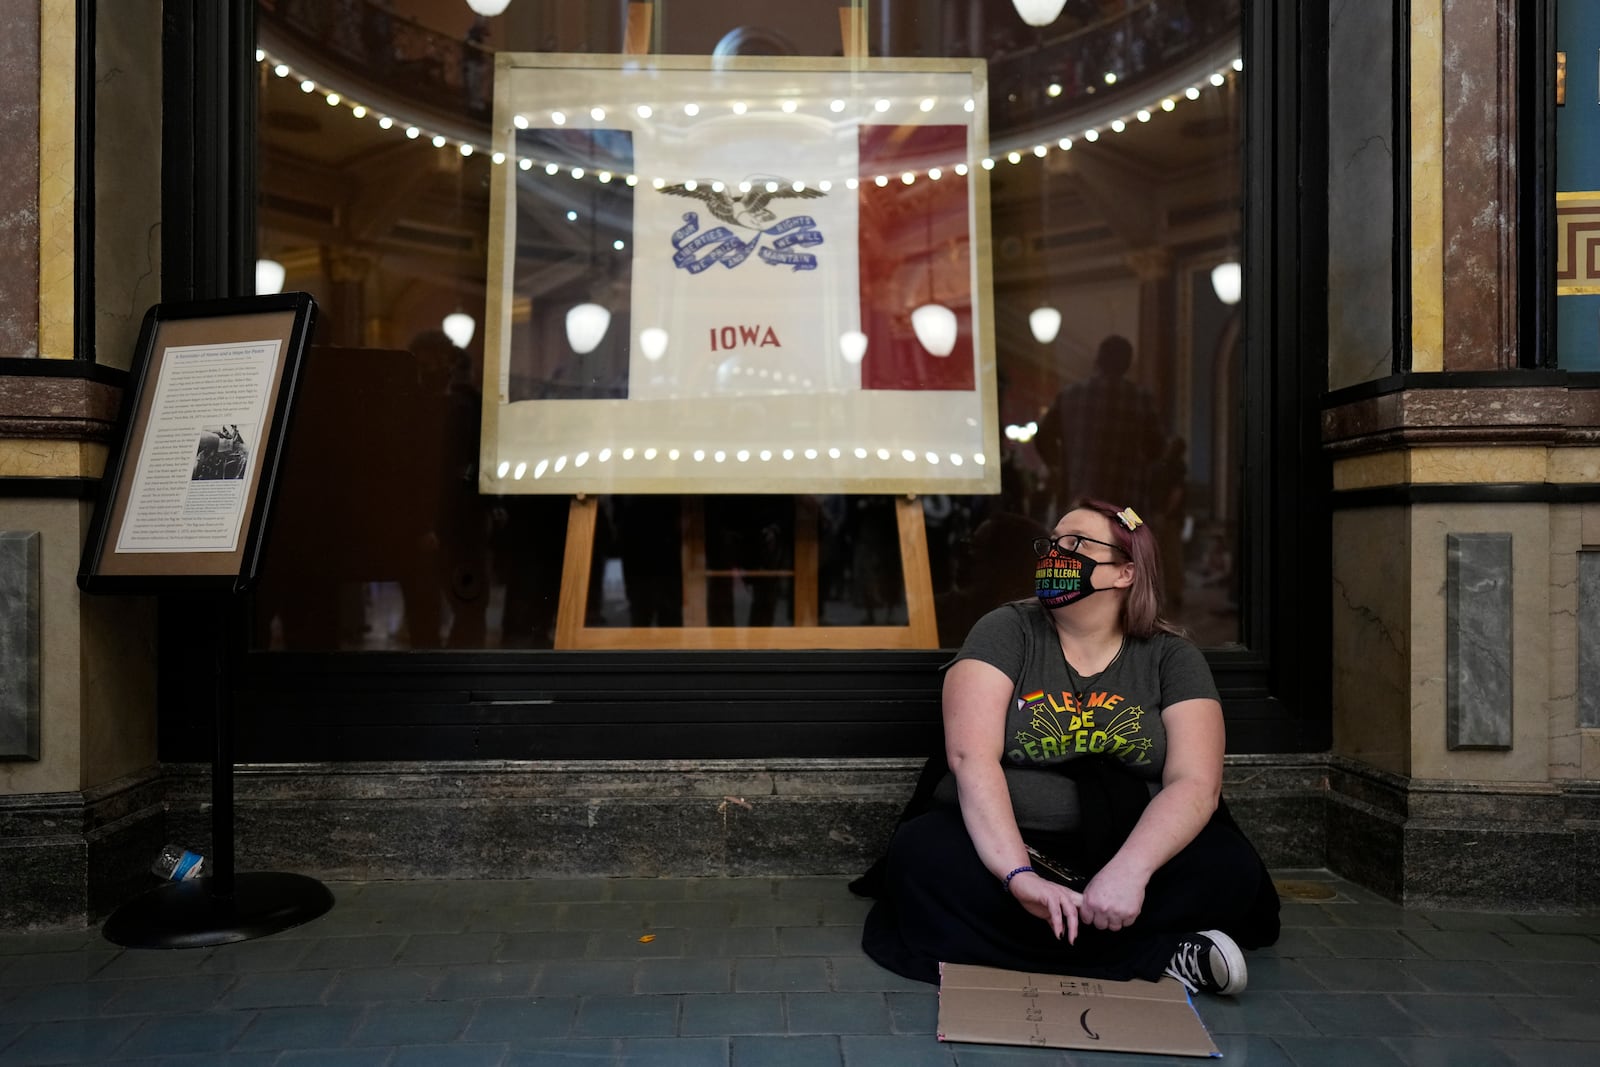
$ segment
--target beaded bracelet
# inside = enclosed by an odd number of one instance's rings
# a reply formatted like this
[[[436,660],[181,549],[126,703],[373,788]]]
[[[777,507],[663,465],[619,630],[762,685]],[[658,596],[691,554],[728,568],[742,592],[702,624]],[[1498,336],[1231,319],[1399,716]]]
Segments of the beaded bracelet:
[[[1009,886],[1013,878],[1022,873],[1027,872],[1033,872],[1036,870],[1030,865],[1022,865],[1008,873],[1004,880],[1004,888],[1009,892]]]

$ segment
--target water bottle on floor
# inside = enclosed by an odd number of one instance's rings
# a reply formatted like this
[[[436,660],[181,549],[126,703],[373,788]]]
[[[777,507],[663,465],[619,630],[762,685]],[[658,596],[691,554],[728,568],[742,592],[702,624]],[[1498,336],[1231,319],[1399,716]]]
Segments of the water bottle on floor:
[[[165,880],[172,881],[192,880],[201,877],[204,860],[200,854],[173,844],[168,844],[163,847],[152,865],[153,873]]]

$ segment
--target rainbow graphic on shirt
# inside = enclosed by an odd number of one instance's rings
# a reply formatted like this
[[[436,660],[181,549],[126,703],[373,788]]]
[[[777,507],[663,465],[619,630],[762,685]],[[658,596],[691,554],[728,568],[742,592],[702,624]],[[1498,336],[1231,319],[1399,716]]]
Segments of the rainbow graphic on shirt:
[[[1140,705],[1125,705],[1125,696],[1107,691],[1087,693],[1081,704],[1074,694],[1063,691],[1057,696],[1042,690],[1018,697],[1018,708],[1030,713],[1028,728],[1017,731],[1014,740],[1017,746],[1006,753],[1016,763],[1053,761],[1079,754],[1108,753],[1130,764],[1149,764],[1153,738],[1140,736],[1145,709]]]

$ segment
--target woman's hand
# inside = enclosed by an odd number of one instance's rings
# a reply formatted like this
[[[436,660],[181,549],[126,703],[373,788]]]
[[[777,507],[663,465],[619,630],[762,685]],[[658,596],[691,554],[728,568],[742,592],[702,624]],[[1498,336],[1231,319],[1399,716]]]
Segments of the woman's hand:
[[[1224,745],[1224,730],[1221,706],[1215,699],[1195,698],[1167,706],[1161,713],[1168,744],[1161,789],[1151,799],[1128,838],[1115,855],[1084,889],[1080,918],[1097,928],[1115,932],[1132,924],[1141,913],[1149,877],[1194,840],[1215,812],[1220,794]]]
[[[1031,914],[1047,922],[1058,940],[1065,935],[1069,944],[1074,943],[1079,929],[1079,910],[1084,899],[1082,895],[1066,887],[1047,880],[1032,872],[1024,872],[1012,878],[1009,888],[1011,895]]]
[[[1141,912],[1148,879],[1115,859],[1090,880],[1082,895],[1079,913],[1083,921],[1103,930],[1118,931],[1134,922]]]

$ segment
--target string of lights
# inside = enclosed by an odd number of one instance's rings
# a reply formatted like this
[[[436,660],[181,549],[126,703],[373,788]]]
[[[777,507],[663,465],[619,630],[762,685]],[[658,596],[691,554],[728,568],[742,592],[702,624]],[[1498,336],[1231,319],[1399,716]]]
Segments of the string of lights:
[[[565,171],[573,180],[593,179],[603,184],[618,180],[635,187],[642,179],[636,174],[619,175],[607,170],[589,170],[529,156],[508,157],[506,153],[479,142],[452,137],[410,119],[378,110],[301,74],[262,50],[256,50],[256,60],[278,78],[296,79],[302,92],[321,95],[329,106],[347,109],[355,119],[373,118],[382,130],[396,129],[409,140],[427,139],[436,149],[454,149],[464,157],[484,152],[495,166],[511,162],[524,172],[539,167],[552,177]],[[1205,85],[1219,89],[1226,86],[1229,74],[1243,71],[1243,59],[1236,58],[1197,83],[1130,112],[1051,142],[1023,145],[976,160],[976,165],[992,171],[1000,160],[1016,166],[1029,159],[1045,159],[1052,151],[1070,151],[1078,142],[1097,143],[1104,135],[1124,133],[1132,124],[1147,124],[1161,113],[1173,113],[1183,101],[1199,101]],[[939,181],[947,171],[961,177],[969,173],[972,161],[958,161],[951,164],[915,171],[845,179],[844,186],[853,190],[865,179],[883,188],[896,179],[907,186],[921,179]],[[678,182],[693,190],[695,178],[651,177],[648,183],[657,190]],[[791,184],[799,192],[810,185],[826,193],[833,183],[824,179],[811,184],[799,179]],[[776,108],[793,115],[804,105],[793,98],[780,101]],[[847,101],[835,99],[819,104],[836,115],[848,109]],[[634,111],[640,119],[654,118],[656,109],[650,104],[638,104]],[[547,117],[553,126],[566,125],[569,116],[563,111],[551,111]],[[703,111],[701,104],[688,102],[681,105],[684,116],[693,118]],[[751,106],[747,101],[734,101],[729,105],[734,114],[747,114]],[[882,114],[893,108],[893,102],[879,98],[871,107]],[[533,122],[521,113],[513,118],[517,129],[529,129]],[[588,112],[594,122],[605,121],[607,112],[598,106]],[[1062,92],[1059,83],[1050,83],[1045,94],[1055,98]],[[915,105],[923,112],[931,111],[936,103],[928,98]],[[971,112],[975,105],[972,99],[964,100],[964,109]],[[1106,84],[1115,84],[1115,74],[1105,74]],[[740,192],[750,192],[750,182],[741,183]],[[776,183],[768,182],[767,191],[776,191]],[[711,184],[714,191],[722,192],[719,182]]]
[[[659,458],[669,463],[691,460],[696,463],[708,462],[719,464],[732,460],[738,463],[782,461],[837,461],[844,457],[846,450],[839,447],[807,448],[717,450],[644,447],[606,447],[591,455],[590,451],[580,451],[571,456],[562,453],[553,458],[542,458],[533,462],[502,460],[496,465],[494,478],[520,480],[531,473],[534,480],[542,479],[546,474],[561,474],[569,464],[575,469],[582,468],[592,460],[597,463],[642,461],[653,462]],[[890,462],[896,459],[909,463],[920,462],[928,466],[939,466],[942,462],[958,469],[968,462],[979,468],[987,464],[987,457],[982,451],[967,456],[955,451],[943,456],[933,451],[919,453],[912,449],[856,446],[850,451],[858,461],[876,456],[879,461]]]
[[[1029,160],[1043,160],[1055,151],[1070,151],[1079,143],[1093,144],[1176,110],[1185,102],[1199,101],[1206,85],[1219,90],[1227,85],[1229,74],[1243,72],[1243,59],[1237,58],[1198,82],[1123,115],[1087,127],[1055,141],[1018,146],[973,160],[963,160],[922,170],[844,179],[843,186],[854,191],[865,180],[883,188],[895,180],[909,186],[920,180],[939,181],[947,172],[964,177],[974,165],[993,171],[1001,161],[1014,166]],[[483,152],[496,167],[510,162],[525,172],[539,167],[552,177],[564,172],[576,182],[591,178],[602,184],[619,180],[632,188],[644,180],[637,174],[585,168],[526,155],[513,157],[480,142],[452,137],[407,117],[381,111],[299,73],[260,49],[256,60],[278,78],[295,79],[304,94],[319,94],[330,107],[344,108],[356,119],[374,118],[380,129],[393,130],[410,140],[426,140],[439,150],[453,149],[465,157]],[[732,456],[700,450],[683,455],[698,462],[770,460],[780,455],[783,460],[840,458],[839,448],[821,453],[817,449],[744,452]],[[563,471],[569,459],[563,455],[529,464],[501,462],[494,474],[519,480],[529,473],[536,479]],[[614,453],[618,460],[654,460],[658,454],[671,463],[680,458],[678,449],[624,448]],[[1005,426],[1005,437],[1020,444],[1031,440],[1037,431],[1037,423]],[[698,178],[648,177],[647,181],[656,190],[676,183],[693,192]],[[811,105],[837,115],[849,109],[849,102],[836,98]],[[773,108],[792,115],[805,108],[804,102],[788,97],[774,103]],[[811,183],[796,179],[790,184],[797,193],[810,186],[827,193],[834,184],[825,178]],[[569,114],[555,109],[536,120],[558,127],[568,124]],[[709,109],[694,101],[676,105],[690,119]],[[906,452],[900,459],[939,464],[939,455]],[[657,107],[638,103],[633,110],[640,121],[656,117]],[[726,106],[735,114],[747,114],[753,109],[749,101],[733,101]],[[517,130],[532,128],[535,118],[519,113],[512,119]],[[892,111],[894,102],[879,98],[870,106],[877,115]],[[587,116],[598,124],[608,118],[605,108],[591,107]],[[1045,96],[1057,99],[1064,90],[1054,81],[1045,88]],[[931,112],[938,104],[932,99],[923,99],[914,105],[922,112]],[[571,458],[574,468],[583,467],[591,456],[582,452]],[[601,464],[613,459],[612,449],[603,449],[593,458]],[[895,455],[887,448],[876,448],[879,459],[887,461]],[[951,452],[947,462],[960,467],[964,456]],[[738,182],[739,193],[751,192],[751,181]],[[853,449],[858,459],[868,458],[869,450],[859,447]],[[765,190],[776,193],[779,183],[767,180]],[[980,452],[970,459],[981,467],[986,459]],[[1115,73],[1104,75],[1107,86],[1118,82]],[[724,192],[724,183],[710,182],[713,192]],[[971,98],[962,103],[968,113],[976,106]]]

